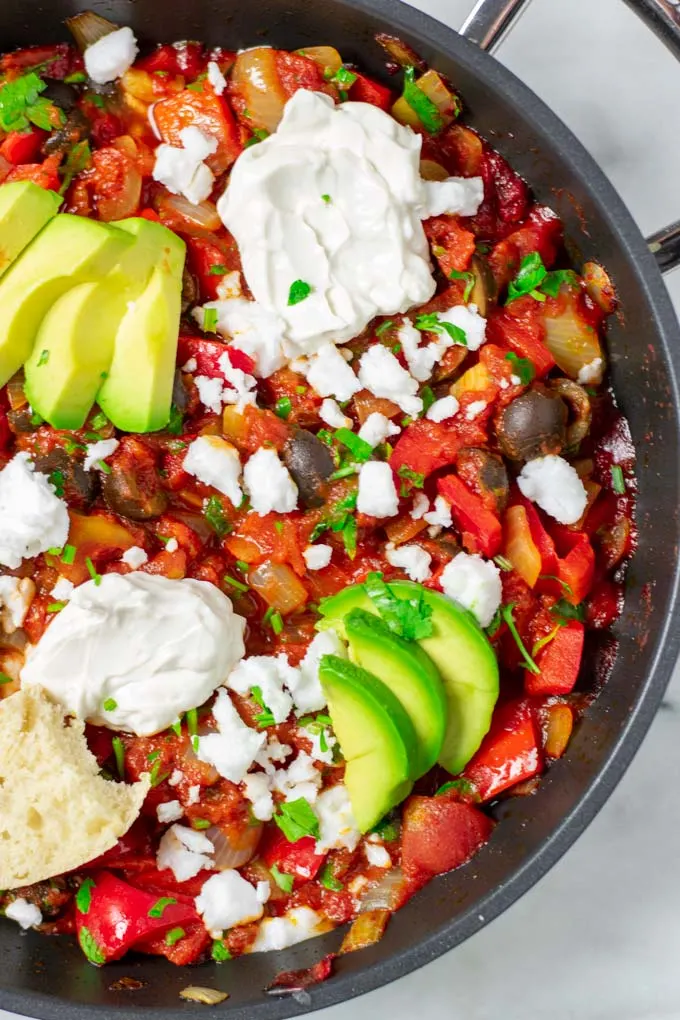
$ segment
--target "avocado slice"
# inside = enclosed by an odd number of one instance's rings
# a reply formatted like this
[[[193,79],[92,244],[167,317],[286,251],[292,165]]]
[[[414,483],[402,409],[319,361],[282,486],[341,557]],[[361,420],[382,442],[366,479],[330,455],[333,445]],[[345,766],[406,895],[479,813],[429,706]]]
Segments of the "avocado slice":
[[[410,776],[413,758],[417,753],[417,739],[411,720],[398,699],[382,681],[357,665],[333,655],[324,655],[320,662],[319,677],[328,701],[329,714],[346,763],[345,782],[358,828],[363,832],[369,831],[389,811],[408,795],[412,787]]]
[[[113,357],[108,376],[98,393],[97,400],[101,408],[118,428],[133,432],[148,432],[162,429],[169,421],[181,308],[182,279],[186,246],[181,239],[161,225],[141,221],[163,232],[155,266],[145,287],[127,308],[116,334]],[[117,226],[135,236],[141,231],[139,220],[119,221]]]
[[[116,337],[127,310],[128,303],[132,303],[143,293],[149,282],[155,266],[164,257],[164,248],[174,235],[161,224],[138,218],[116,224],[134,237],[134,243],[124,251],[119,262],[100,283],[82,284],[63,295],[46,315],[39,328],[32,354],[25,365],[26,383],[25,390],[32,407],[56,429],[76,429],[82,427],[114,359]]]
[[[433,634],[416,642],[437,667],[445,688],[447,703],[447,728],[438,761],[450,774],[457,775],[476,751],[489,728],[494,707],[498,698],[499,682],[498,664],[493,648],[472,614],[442,594],[408,581],[392,581],[387,587],[396,598],[410,598],[421,593],[425,602],[432,610]],[[366,593],[363,585],[353,585],[321,602],[320,612],[324,619],[322,626],[329,626],[343,633],[345,617],[356,607],[378,616],[377,609]]]
[[[63,199],[56,193],[42,188],[30,181],[16,181],[0,186],[0,277],[39,232],[56,214]]]
[[[379,617],[360,609],[353,609],[345,619],[344,623],[351,659],[383,681],[397,697],[409,715],[418,739],[418,751],[410,778],[415,780],[430,770],[440,755],[447,722],[447,701],[442,681],[438,671],[429,657],[415,642],[407,641],[393,633]]]
[[[40,323],[51,307],[65,292],[82,283],[100,281],[133,241],[129,234],[112,226],[75,215],[60,214],[53,217],[0,279],[0,387],[6,383],[30,356]]]

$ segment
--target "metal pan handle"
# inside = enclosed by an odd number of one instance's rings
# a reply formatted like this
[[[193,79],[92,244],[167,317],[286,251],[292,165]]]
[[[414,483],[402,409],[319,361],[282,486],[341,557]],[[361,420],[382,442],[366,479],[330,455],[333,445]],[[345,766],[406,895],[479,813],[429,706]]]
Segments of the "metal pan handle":
[[[528,6],[531,0],[479,0],[463,25],[459,33],[483,49],[492,52],[501,42]],[[676,58],[680,61],[680,0],[623,0],[664,43]],[[667,272],[680,265],[680,219],[674,223],[656,232],[646,240],[662,272]]]

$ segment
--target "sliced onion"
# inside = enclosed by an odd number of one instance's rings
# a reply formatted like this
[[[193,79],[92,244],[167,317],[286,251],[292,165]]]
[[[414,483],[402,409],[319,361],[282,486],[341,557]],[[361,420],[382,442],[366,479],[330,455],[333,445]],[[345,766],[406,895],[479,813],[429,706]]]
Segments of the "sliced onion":
[[[613,313],[617,304],[617,299],[614,287],[608,275],[602,266],[594,262],[588,262],[583,265],[582,275],[588,294],[603,312],[608,315]]]
[[[19,410],[29,403],[24,391],[25,377],[22,368],[11,378],[7,385],[7,395],[11,410]]]
[[[443,181],[448,179],[450,175],[446,169],[440,164],[432,160],[426,159],[421,159],[420,164],[420,175],[424,180],[431,181]]]
[[[267,561],[249,574],[248,579],[250,586],[262,596],[269,606],[284,614],[289,613],[305,603],[307,599],[307,594],[306,590],[292,569],[285,564]]]
[[[378,942],[382,937],[392,912],[386,909],[377,909],[358,915],[342,942],[339,953],[341,955],[363,949]]]
[[[103,148],[94,152],[92,159],[96,184],[96,206],[99,219],[109,222],[126,218],[133,215],[138,210],[141,196],[142,178],[136,163],[136,158],[132,156],[124,144]]]
[[[398,907],[405,883],[404,875],[401,868],[396,867],[387,871],[377,884],[371,887],[362,897],[360,905],[360,913],[384,910],[392,911]]]
[[[563,305],[559,314],[555,316],[546,315],[544,320],[546,335],[546,345],[552,354],[559,368],[573,379],[577,379],[581,369],[590,364],[596,359],[603,359],[603,354],[598,333],[592,326],[587,323],[579,313],[574,294],[561,294]]]
[[[220,871],[241,867],[249,861],[255,854],[261,835],[263,826],[259,824],[246,828],[237,841],[232,832],[228,833],[218,826],[211,826],[205,833],[212,842],[215,847],[214,867]]]
[[[378,33],[375,38],[378,43],[387,53],[393,61],[401,67],[406,68],[412,66],[421,71],[425,71],[427,66],[425,62],[412,47],[407,44],[397,37],[384,33]]]
[[[254,48],[238,55],[233,68],[231,77],[234,89],[243,97],[248,113],[248,122],[255,128],[264,129],[271,133],[276,129],[280,121],[287,97],[278,75],[274,50],[270,48]]]
[[[158,212],[165,225],[179,232],[203,231],[212,232],[219,229],[222,225],[214,203],[207,200],[195,205],[180,195],[163,194],[156,199],[155,205]]]
[[[325,71],[334,74],[339,70],[342,65],[342,59],[338,50],[330,46],[311,46],[295,51],[299,54],[306,57],[316,63]]]
[[[101,38],[117,30],[119,26],[90,10],[88,10],[66,19],[65,24],[71,33],[78,48],[82,52]]]

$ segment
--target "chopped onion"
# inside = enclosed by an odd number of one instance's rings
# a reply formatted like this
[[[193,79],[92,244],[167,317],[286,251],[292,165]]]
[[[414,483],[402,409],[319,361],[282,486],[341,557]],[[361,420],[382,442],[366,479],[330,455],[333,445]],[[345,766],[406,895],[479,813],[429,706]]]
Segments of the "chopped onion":
[[[402,868],[396,867],[387,871],[377,884],[371,887],[364,895],[361,900],[360,909],[360,914],[383,910],[392,911],[396,909],[400,902],[405,880]]]
[[[188,986],[178,993],[182,999],[188,1001],[208,1005],[216,1005],[221,1003],[229,997],[229,993],[209,988],[198,986]]]
[[[164,224],[174,230],[181,232],[212,232],[221,228],[221,222],[214,203],[207,200],[195,205],[180,195],[162,194],[155,201],[156,210]]]
[[[117,30],[119,26],[90,10],[88,10],[66,19],[65,24],[71,33],[78,48],[82,52],[101,38]]]
[[[284,614],[289,613],[305,603],[307,599],[307,594],[306,590],[292,569],[285,564],[267,561],[249,574],[248,579],[250,586],[258,592],[270,607]]]
[[[378,942],[382,937],[392,912],[387,909],[376,909],[369,912],[362,913],[357,917],[343,940],[339,951],[339,955],[363,949]]]
[[[580,371],[596,359],[604,359],[597,331],[583,319],[578,310],[575,295],[563,292],[560,296],[561,300],[561,311],[555,316],[546,315],[544,321],[546,336],[546,345],[552,354],[559,368],[573,379],[577,379]]]
[[[219,871],[241,867],[249,861],[255,854],[261,835],[263,826],[259,824],[248,827],[237,841],[231,832],[227,834],[223,829],[217,826],[210,827],[205,833],[215,847],[214,867]]]
[[[616,307],[617,301],[615,289],[608,275],[602,266],[594,262],[588,262],[583,265],[582,275],[587,292],[591,298],[606,315],[612,314]]]
[[[427,65],[414,49],[397,37],[384,33],[378,33],[375,38],[378,43],[387,53],[396,64],[403,68],[412,66],[421,72],[426,70]]]
[[[558,758],[562,756],[567,746],[572,732],[574,719],[573,710],[567,705],[559,703],[548,706],[547,711],[547,721],[545,732],[544,750],[546,755],[551,758]]]
[[[330,46],[311,46],[295,51],[299,54],[306,57],[316,63],[325,71],[334,74],[342,67],[342,59],[338,50]]]
[[[431,181],[444,181],[450,176],[447,170],[440,164],[432,160],[426,159],[421,159],[420,164],[420,175],[424,180]]]
[[[23,369],[21,369],[10,379],[7,385],[7,395],[11,410],[19,410],[28,404],[28,400],[25,394],[24,389],[25,379]]]
[[[232,70],[231,78],[235,91],[243,97],[248,111],[248,123],[254,127],[273,132],[279,124],[287,97],[281,84],[276,67],[275,50],[263,47],[245,51],[238,55]]]

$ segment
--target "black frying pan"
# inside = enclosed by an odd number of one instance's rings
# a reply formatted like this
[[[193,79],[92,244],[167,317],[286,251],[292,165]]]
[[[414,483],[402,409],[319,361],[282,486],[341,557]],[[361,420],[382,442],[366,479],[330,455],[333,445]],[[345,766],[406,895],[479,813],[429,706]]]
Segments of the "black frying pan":
[[[678,384],[680,331],[655,260],[617,194],[576,139],[536,96],[477,46],[435,21],[392,0],[102,0],[1,0],[0,9],[1,49],[64,39],[63,19],[87,6],[132,29],[146,43],[191,38],[236,49],[263,40],[288,49],[328,42],[372,73],[384,77],[383,54],[372,39],[377,30],[399,34],[459,87],[466,101],[470,122],[494,143],[563,219],[575,261],[592,258],[603,262],[617,284],[622,311],[610,327],[609,346],[613,384],[632,431],[638,455],[640,545],[630,571],[624,612],[615,629],[620,648],[611,679],[578,729],[566,755],[550,771],[535,796],[505,800],[498,810],[499,824],[489,845],[467,866],[433,882],[394,917],[379,945],[339,960],[335,976],[300,999],[271,997],[262,992],[278,971],[309,966],[339,945],[339,932],[281,952],[183,970],[157,958],[121,962],[99,970],[87,963],[73,941],[20,934],[14,924],[0,923],[0,1007],[47,1020],[126,1017],[170,1020],[207,1007],[181,1003],[177,993],[189,983],[225,989],[231,998],[210,1013],[233,1020],[273,1020],[335,1003],[387,983],[426,963],[469,936],[515,901],[565,852],[598,811],[628,766],[659,705],[680,646],[680,630],[672,619],[678,596],[679,470]],[[488,48],[522,5],[523,0],[481,0],[466,29],[472,39]],[[672,41],[680,52],[680,14],[672,0],[628,0]],[[124,975],[145,982],[138,991],[112,991],[110,985]],[[659,254],[670,265],[678,236],[671,231]],[[603,649],[595,647],[588,663],[594,674]]]

